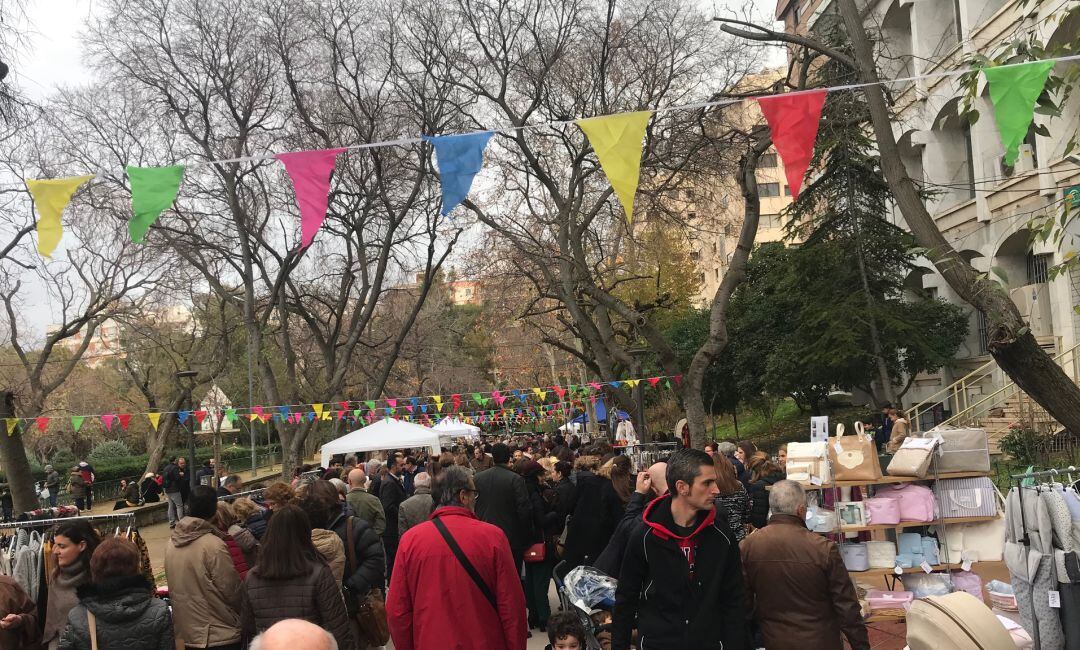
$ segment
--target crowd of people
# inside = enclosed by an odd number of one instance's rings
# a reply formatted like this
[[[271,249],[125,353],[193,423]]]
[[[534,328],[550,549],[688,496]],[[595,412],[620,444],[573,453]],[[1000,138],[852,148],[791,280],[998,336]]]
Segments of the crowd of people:
[[[83,520],[61,524],[54,532],[54,567],[44,614],[37,612],[12,580],[0,580],[0,647],[89,649],[91,636],[104,648],[174,648],[177,638],[187,648],[230,650],[275,647],[305,630],[322,629],[316,640],[328,648],[373,648],[392,640],[398,650],[437,648],[523,649],[534,631],[547,637],[553,649],[583,648],[591,633],[607,648],[769,647],[843,648],[843,637],[856,650],[869,647],[855,593],[835,544],[805,529],[805,496],[799,484],[784,480],[785,448],[771,458],[749,442],[714,444],[703,450],[682,449],[638,472],[629,457],[604,441],[589,443],[556,435],[497,439],[430,456],[423,450],[350,455],[323,468],[299,467],[292,482],[270,483],[257,501],[241,495],[238,477],[184,490],[185,460],[171,462],[161,477],[172,532],[165,549],[166,607],[139,572],[138,551],[126,538],[102,537]],[[611,616],[595,629],[571,611],[552,611],[549,595],[554,571],[589,565],[619,580]]]

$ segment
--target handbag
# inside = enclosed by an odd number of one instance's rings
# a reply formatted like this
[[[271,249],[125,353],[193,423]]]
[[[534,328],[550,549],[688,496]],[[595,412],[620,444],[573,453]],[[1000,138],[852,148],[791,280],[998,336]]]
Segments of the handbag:
[[[832,480],[828,459],[827,443],[823,442],[798,443],[793,442],[788,444],[788,458],[786,466],[786,479],[808,484],[817,478],[823,484],[829,484]]]
[[[828,454],[832,469],[833,479],[837,481],[872,481],[880,479],[882,475],[877,455],[876,444],[872,437],[867,437],[863,432],[861,423],[856,423],[856,435],[844,436],[844,426],[841,422],[836,428],[836,437],[828,440]]]
[[[888,475],[925,478],[927,474],[939,440],[935,438],[909,438],[905,439],[901,447],[895,454],[888,465]]]
[[[87,618],[89,634],[91,646],[91,650],[98,650],[96,617],[92,612],[87,609]]]
[[[524,562],[529,563],[539,563],[545,561],[546,557],[546,543],[542,541],[534,544],[527,548],[524,554]]]
[[[367,594],[358,597],[357,607],[354,617],[359,629],[362,644],[368,646],[383,646],[389,642],[390,636],[386,613],[384,596],[381,588],[374,587]],[[358,565],[355,553],[353,517],[349,517],[347,523],[347,549],[350,574]]]
[[[938,455],[934,462],[937,473],[972,472],[989,472],[991,468],[987,434],[984,428],[965,428],[937,427],[924,434],[925,437],[935,437],[941,440]]]

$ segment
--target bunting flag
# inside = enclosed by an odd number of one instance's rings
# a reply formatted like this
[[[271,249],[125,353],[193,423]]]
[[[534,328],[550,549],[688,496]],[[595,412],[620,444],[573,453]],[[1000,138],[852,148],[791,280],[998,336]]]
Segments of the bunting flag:
[[[317,418],[321,421],[328,421],[332,420],[332,412],[329,410],[325,410],[322,415]]]
[[[124,413],[122,414],[118,414],[117,417],[122,429],[126,431],[128,428],[129,423],[131,419],[131,414]]]
[[[19,422],[19,418],[5,418],[6,430],[9,437],[13,435],[13,434],[16,429]]]
[[[191,415],[191,410],[185,410],[177,412],[177,419],[181,425],[185,424]]]
[[[301,249],[309,246],[325,219],[329,200],[330,178],[335,166],[337,156],[346,150],[344,147],[334,149],[301,151],[277,154],[276,158],[282,162],[293,183],[301,220]]]
[[[410,402],[413,409],[415,409],[419,407],[419,398],[417,397],[412,397],[411,399],[410,397]]]
[[[199,424],[202,424],[207,415],[207,410],[196,410],[194,413],[196,420]]]
[[[283,421],[288,418],[291,412],[289,406],[284,405],[277,407],[278,414]]]
[[[365,407],[366,405],[369,410],[374,410],[376,407],[376,402],[373,400],[368,400],[364,401]]]
[[[494,391],[491,393],[491,397],[495,402],[498,406],[502,406],[506,398],[498,391]]]
[[[409,414],[410,412],[410,414],[414,412],[414,408],[411,404],[407,404],[403,406]]]
[[[1037,100],[1043,90],[1055,62],[1033,62],[1024,64],[986,68],[982,70],[988,82],[990,98],[994,108],[995,118],[1005,151],[1004,164],[1013,167],[1019,154],[1019,148],[1026,137],[1034,116],[1034,108]]]
[[[389,398],[385,400],[387,404],[391,409],[396,409],[397,405],[397,399],[395,398]]]
[[[456,412],[460,409],[461,405],[461,398],[460,394],[452,394],[451,396],[452,406],[452,410]]]
[[[531,388],[541,402],[543,402],[546,400],[547,392],[538,387]]]
[[[184,167],[180,165],[161,167],[125,167],[131,187],[133,217],[128,224],[129,234],[134,242],[142,243],[149,228],[159,217],[161,213],[172,205],[176,198],[184,173]]]
[[[49,420],[49,417],[39,417],[34,420],[39,431],[43,433],[46,431]]]
[[[524,394],[522,390],[516,389],[512,391],[512,392],[516,399],[518,399],[520,403],[525,404],[527,401],[527,395]]]
[[[576,123],[586,135],[599,160],[600,164],[623,208],[628,222],[632,222],[634,198],[639,181],[640,171],[640,164],[646,127],[653,111],[638,111],[577,120]]]
[[[248,416],[250,421],[252,422],[256,420],[261,420],[261,415],[254,413],[250,413]]]
[[[340,401],[336,403],[339,405],[340,409],[344,411],[348,411],[349,409],[349,404],[351,404],[347,401]]]
[[[647,381],[651,387],[655,388],[658,384],[661,379],[661,377],[652,377],[647,379]]]
[[[490,399],[483,397],[479,392],[475,392],[471,394],[473,401],[481,406],[486,406]]]
[[[149,421],[153,429],[156,431],[158,430],[161,416],[161,412],[152,412],[146,414]]]
[[[803,180],[812,158],[822,110],[827,93],[825,89],[791,93],[757,99],[761,111],[770,127],[773,145],[779,154],[785,169],[785,174],[793,199],[797,199]]]
[[[452,210],[466,198],[470,190],[475,176],[483,167],[483,154],[493,132],[477,132],[461,135],[439,136],[424,136],[424,139],[433,145],[439,172],[443,199],[441,211],[442,216],[449,215]]]
[[[321,419],[322,415],[324,411],[324,403],[312,403],[313,412],[315,413],[316,417]]]
[[[436,405],[437,410],[440,414],[442,412],[443,404],[442,395],[434,395],[430,397]]]
[[[682,374],[678,374],[673,376],[676,386],[680,385],[683,376]]]
[[[90,175],[85,176],[40,180],[27,180],[26,185],[33,198],[38,215],[37,228],[39,254],[49,258],[61,239],[63,232],[61,217],[63,211],[70,201],[75,191],[83,184],[94,177]]]
[[[589,385],[591,387],[595,390],[598,391],[602,390],[602,386],[600,383],[596,382],[590,382]]]
[[[224,417],[231,427],[235,426],[237,418],[236,409],[230,408],[225,410]]]
[[[355,409],[353,412],[353,417],[358,420],[361,418],[362,414],[362,410],[360,409]]]
[[[85,416],[73,416],[71,419],[73,430],[76,434],[79,432],[85,420]]]
[[[567,391],[559,386],[551,386],[552,390],[556,393],[560,400],[563,399]]]

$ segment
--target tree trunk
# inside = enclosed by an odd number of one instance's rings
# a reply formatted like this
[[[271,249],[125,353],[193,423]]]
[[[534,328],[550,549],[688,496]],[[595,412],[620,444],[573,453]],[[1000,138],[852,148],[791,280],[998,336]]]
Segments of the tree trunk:
[[[758,134],[740,164],[739,182],[744,202],[744,218],[737,246],[725,275],[714,297],[711,308],[709,336],[696,353],[683,379],[682,392],[690,434],[691,447],[702,450],[706,443],[705,406],[702,392],[705,372],[728,344],[727,317],[726,311],[732,294],[745,277],[747,264],[756,236],[760,214],[760,202],[756,176],[756,170],[759,157],[771,146],[771,138]]]
[[[21,432],[16,431],[10,435],[0,434],[0,457],[2,457],[4,474],[12,495],[14,513],[21,513],[38,508],[38,499],[34,487],[34,481],[23,443]],[[0,417],[6,418],[15,417],[13,393],[5,391],[0,394]],[[56,468],[62,474],[68,468]]]
[[[985,314],[989,322],[989,352],[1008,376],[1035,401],[1070,432],[1080,432],[1080,389],[1035,341],[1014,303],[1003,289],[990,279],[977,273],[957,252],[941,233],[906,172],[892,129],[889,110],[877,75],[871,44],[865,32],[860,14],[854,0],[836,0],[853,48],[861,83],[871,84],[864,89],[884,173],[898,207],[914,237],[951,288],[967,302]]]

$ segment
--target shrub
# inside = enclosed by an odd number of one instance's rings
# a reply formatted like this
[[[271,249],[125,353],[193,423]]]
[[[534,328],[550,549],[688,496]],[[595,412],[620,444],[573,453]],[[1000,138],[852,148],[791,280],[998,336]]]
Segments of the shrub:
[[[124,442],[117,440],[103,442],[94,447],[88,457],[88,461],[95,465],[109,463],[113,461],[130,458],[131,453],[128,447]]]
[[[76,464],[77,461],[72,451],[67,448],[59,448],[49,461],[57,470],[61,472],[65,471]]]

